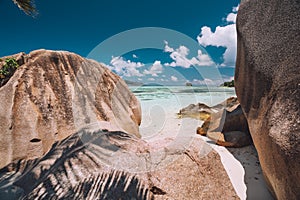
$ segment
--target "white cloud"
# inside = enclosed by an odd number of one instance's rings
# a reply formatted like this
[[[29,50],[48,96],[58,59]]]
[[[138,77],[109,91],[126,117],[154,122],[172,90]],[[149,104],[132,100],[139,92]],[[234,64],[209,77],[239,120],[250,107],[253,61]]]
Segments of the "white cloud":
[[[211,66],[215,64],[211,59],[208,54],[202,54],[204,53],[200,50],[198,50],[197,60],[196,58],[194,65],[203,66]]]
[[[233,7],[232,10],[232,12],[238,12],[239,8],[239,4],[237,7]]]
[[[207,54],[203,54],[201,50],[198,50],[198,54],[197,57],[193,57],[190,59],[186,57],[189,55],[189,49],[182,45],[178,47],[180,48],[174,49],[171,47],[169,45],[167,41],[165,41],[165,44],[164,51],[170,53],[170,57],[172,58],[173,62],[163,64],[166,66],[176,67],[176,66],[185,68],[189,68],[192,66],[211,66],[215,64]]]
[[[132,77],[132,76],[136,76],[140,77],[144,75],[140,73],[138,69],[139,68],[143,66],[144,66],[144,64],[140,62],[133,62],[129,60],[125,61],[123,57],[117,56],[119,57],[112,57],[111,62],[110,60],[111,68],[111,69],[115,71],[115,72],[121,76]]]
[[[192,84],[195,85],[213,85],[213,86],[222,84],[222,83],[234,80],[234,77],[232,76],[225,76],[221,78],[220,76],[220,79],[213,79],[215,80],[207,78],[206,78],[202,80],[194,79],[193,78]]]
[[[193,85],[209,85],[214,86],[219,85],[224,82],[221,80],[214,80],[207,78],[206,78],[202,80],[194,79],[192,82]]]
[[[214,81],[210,79],[206,78],[202,80],[194,79],[192,82],[192,84],[197,85],[217,85],[217,82],[220,82],[218,81]]]
[[[165,45],[164,50],[164,52],[174,52],[174,49],[169,46],[167,41],[164,41]]]
[[[197,38],[198,41],[200,45],[207,46],[211,46],[222,47],[226,48],[226,49],[223,55],[224,62],[220,65],[223,66],[234,66],[236,58],[236,53],[237,45],[236,47],[237,40],[236,27],[235,23],[237,14],[236,13],[238,9],[238,6],[233,8],[233,13],[228,14],[226,20],[229,24],[225,26],[217,26],[215,32],[212,32],[211,28],[206,26],[205,26],[201,28],[201,32]]]
[[[224,76],[226,75],[222,76],[223,80],[222,79],[222,84],[224,82],[228,82],[234,80],[234,76]]]
[[[137,55],[133,54],[132,57],[134,58],[138,58]]]
[[[207,85],[215,85],[216,83],[217,82],[210,79],[206,78],[205,77],[204,81],[206,84]]]
[[[151,75],[157,77],[158,75],[158,74],[162,73],[163,69],[163,67],[161,63],[161,61],[155,61],[152,66],[151,66],[149,70],[144,70],[143,74],[144,73],[146,75]]]
[[[171,80],[175,82],[179,80],[178,79],[176,76],[171,76]]]
[[[149,81],[155,81],[155,79],[153,78],[148,78]]]
[[[232,9],[232,13],[229,13],[226,18],[226,21],[229,23],[236,23],[236,19],[238,10],[239,8],[239,4],[237,7],[233,7]]]
[[[227,22],[231,22],[236,23],[236,19],[237,15],[236,13],[229,13],[227,16],[226,20]]]

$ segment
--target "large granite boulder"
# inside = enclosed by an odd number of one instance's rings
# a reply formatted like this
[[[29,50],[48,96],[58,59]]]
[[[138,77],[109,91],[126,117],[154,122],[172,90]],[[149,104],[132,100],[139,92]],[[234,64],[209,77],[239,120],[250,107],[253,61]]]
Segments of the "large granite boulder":
[[[258,153],[261,166],[269,186],[271,190],[277,199],[300,199],[300,82],[300,0],[248,0],[241,3],[238,14],[237,21],[238,49],[235,78],[236,93],[247,119],[249,126],[251,135]]]
[[[12,163],[0,170],[0,199],[91,199],[138,199],[142,200],[151,199],[170,199],[174,200],[191,199],[239,199],[235,192],[218,154],[207,144],[199,138],[195,138],[187,148],[176,145],[167,145],[163,138],[159,143],[164,144],[161,148],[156,145],[152,145],[134,136],[119,131],[115,132],[103,131],[104,130],[93,131],[89,130],[80,131],[59,142],[55,143],[47,154],[40,158],[32,160],[20,160]]]
[[[14,160],[19,159],[39,157],[46,153],[51,147],[54,142],[61,140],[65,138],[83,127],[93,124],[98,124],[101,128],[124,131],[139,137],[138,127],[141,121],[141,113],[139,103],[135,97],[129,90],[127,86],[123,80],[96,61],[89,60],[72,53],[59,51],[37,50],[27,55],[23,53],[11,56],[16,60],[19,66],[12,76],[3,78],[2,85],[0,89],[0,127],[1,131],[0,135],[1,139],[0,148],[0,168]],[[8,57],[2,59],[2,63]]]
[[[246,146],[252,144],[251,137],[249,131],[248,124],[237,98],[232,97],[221,103],[211,108],[218,111],[211,113],[211,116],[205,120],[201,127],[197,128],[197,133],[201,135],[206,136],[215,142],[219,145],[229,147],[241,147]]]

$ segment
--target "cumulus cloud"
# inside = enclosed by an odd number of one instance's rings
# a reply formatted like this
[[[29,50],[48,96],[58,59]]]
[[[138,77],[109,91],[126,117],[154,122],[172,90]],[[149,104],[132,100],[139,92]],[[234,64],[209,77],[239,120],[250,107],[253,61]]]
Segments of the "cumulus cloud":
[[[201,50],[198,50],[198,54],[196,57],[192,57],[191,59],[188,58],[189,52],[190,50],[186,47],[182,45],[175,49],[169,46],[168,42],[166,40],[165,43],[164,51],[170,53],[170,57],[172,58],[173,62],[163,64],[166,66],[176,67],[176,66],[185,68],[189,68],[192,66],[210,66],[214,65],[214,63],[208,55],[203,53]]]
[[[164,50],[166,52],[174,52],[174,49],[169,46],[167,41],[164,41],[165,45]]]
[[[229,13],[227,16],[226,20],[227,22],[231,22],[236,23],[236,19],[237,15],[236,13]]]
[[[178,79],[176,76],[171,76],[171,80],[175,82],[179,80]]]
[[[149,81],[155,81],[155,79],[153,78],[148,78]]]
[[[219,79],[212,79],[206,78],[202,80],[197,79],[193,79],[192,84],[195,85],[210,85],[214,86],[222,84],[222,83],[234,80],[234,77],[232,76],[225,76]]]
[[[134,58],[138,58],[137,55],[133,54],[132,57]]]
[[[235,23],[237,14],[236,13],[238,9],[238,6],[232,9],[233,12],[228,14],[226,18],[228,25],[224,26],[217,26],[214,33],[210,27],[205,26],[201,28],[201,31],[197,39],[200,45],[203,45],[204,47],[209,46],[223,47],[226,48],[225,53],[224,51],[223,58],[224,62],[220,65],[223,66],[234,66],[236,58],[236,53],[237,45],[236,47],[237,40],[236,27]]]
[[[220,81],[216,80],[218,81],[215,81],[211,79],[206,78],[202,80],[194,79],[193,78],[192,84],[197,85],[218,85]]]
[[[196,58],[194,61],[194,65],[203,66],[211,66],[216,64],[211,60],[211,59],[208,54],[202,54],[204,53],[200,50],[198,50],[197,60]]]
[[[151,75],[157,77],[158,75],[158,74],[162,73],[163,69],[163,67],[161,63],[161,61],[155,61],[152,66],[151,66],[149,70],[144,70],[143,74],[147,75]]]
[[[224,82],[228,82],[234,80],[234,76],[227,76],[223,75],[222,78],[223,78],[222,83]]]
[[[132,76],[136,76],[140,77],[144,75],[137,69],[144,66],[144,64],[140,62],[133,62],[129,60],[124,60],[124,58],[119,56],[117,57],[112,57],[112,58],[110,62],[110,69],[115,71],[115,72],[121,76],[132,77]]]

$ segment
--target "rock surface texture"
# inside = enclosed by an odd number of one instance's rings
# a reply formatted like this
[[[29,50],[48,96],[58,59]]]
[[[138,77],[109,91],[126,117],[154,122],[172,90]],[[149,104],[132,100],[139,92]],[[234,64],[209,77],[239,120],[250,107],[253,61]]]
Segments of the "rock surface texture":
[[[233,107],[239,103],[236,97],[230,97],[223,102],[211,107],[208,106],[208,105],[201,103],[195,104],[191,104],[184,108],[180,109],[180,110],[177,114],[178,117],[181,118],[187,117],[189,118],[193,118],[203,120],[209,119],[208,118],[212,115],[210,114],[215,113],[224,109],[230,108]]]
[[[211,110],[216,111],[211,113],[210,117],[205,120],[201,127],[197,128],[197,133],[201,135],[206,136],[215,142],[219,145],[229,147],[241,147],[249,145],[252,143],[251,137],[249,131],[248,124],[237,98],[231,97],[222,103],[212,107]]]
[[[237,20],[238,44],[238,49],[235,79],[237,96],[240,102],[247,119],[254,144],[258,152],[260,163],[265,176],[271,190],[277,199],[300,199],[300,72],[300,0],[248,0],[242,2],[239,8]]]
[[[191,199],[238,199],[227,174],[222,165],[219,155],[200,139],[194,139],[188,148],[182,148],[175,146],[168,148],[162,148],[152,147],[142,140],[133,136],[119,131],[115,132],[99,131],[92,132],[84,130],[70,136],[62,141],[55,143],[49,152],[41,158],[32,160],[19,160],[0,170],[0,199],[71,199],[138,199],[142,200],[151,199],[170,199],[174,200]]]
[[[186,117],[193,118],[197,119],[204,120],[208,118],[212,112],[211,108],[208,106],[202,103],[197,103],[199,104],[190,104],[190,105],[186,107],[181,109],[177,115],[180,118]]]
[[[19,66],[12,77],[0,88],[0,126],[1,130],[0,157],[0,168],[15,160],[39,157],[45,154],[51,147],[54,142],[59,141],[65,138],[83,127],[91,125],[112,130],[121,130],[135,135],[139,137],[138,126],[141,121],[140,105],[136,98],[129,90],[124,81],[97,62],[83,58],[73,53],[42,50],[36,50],[27,55],[23,53],[11,56],[17,59]]]

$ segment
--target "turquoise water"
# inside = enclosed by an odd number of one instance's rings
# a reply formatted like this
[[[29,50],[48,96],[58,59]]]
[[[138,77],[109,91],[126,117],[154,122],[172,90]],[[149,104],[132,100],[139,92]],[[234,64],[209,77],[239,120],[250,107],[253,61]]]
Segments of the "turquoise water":
[[[188,103],[196,103],[201,102],[210,105],[216,104],[225,99],[232,96],[236,96],[234,88],[213,87],[201,86],[195,86],[191,87],[183,86],[141,86],[137,87],[129,87],[134,94],[140,101],[142,105],[146,101],[169,101],[170,103],[183,104],[183,106]]]
[[[217,104],[232,96],[235,96],[235,90],[232,88],[212,87],[200,86],[195,87],[177,86],[142,86],[138,87],[129,87],[134,94],[139,100],[141,105],[142,113],[142,122],[140,126],[140,132],[142,136],[147,138],[152,137],[158,134],[169,132],[172,130],[172,132],[178,134],[182,130],[188,129],[185,127],[191,125],[181,122],[183,121],[178,119],[176,114],[181,109],[191,104],[204,103],[210,106]]]

